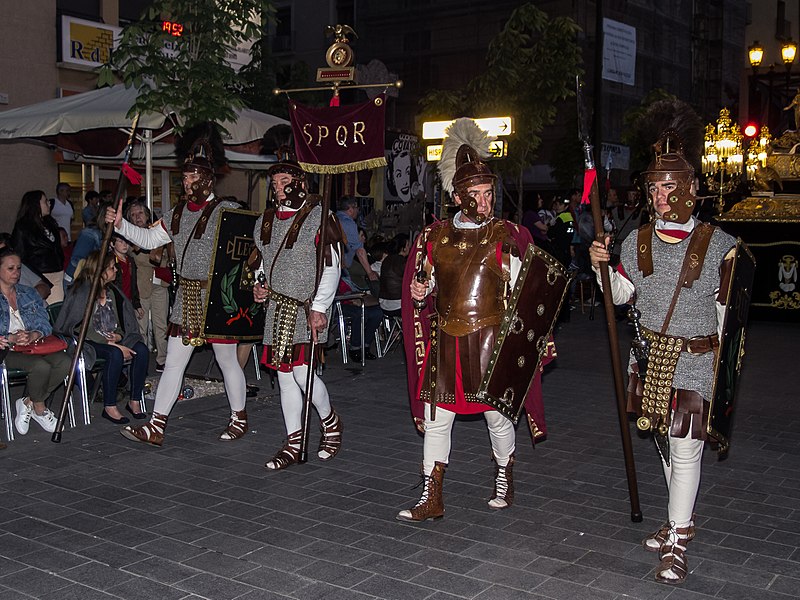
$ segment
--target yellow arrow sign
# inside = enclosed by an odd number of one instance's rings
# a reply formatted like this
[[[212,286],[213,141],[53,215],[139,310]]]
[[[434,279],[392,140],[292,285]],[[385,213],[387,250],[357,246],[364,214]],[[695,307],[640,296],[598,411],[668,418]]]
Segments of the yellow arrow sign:
[[[513,120],[510,115],[505,117],[494,117],[473,119],[478,126],[492,136],[505,136],[513,134]],[[448,121],[435,121],[423,123],[422,134],[423,139],[441,139],[445,137],[445,129],[453,123],[453,119]]]
[[[500,159],[507,156],[508,147],[506,142],[502,140],[496,140],[491,142],[489,150],[490,152],[490,158]],[[426,148],[426,153],[427,161],[432,162],[441,160],[442,148],[443,147],[440,143],[435,145],[428,145]]]

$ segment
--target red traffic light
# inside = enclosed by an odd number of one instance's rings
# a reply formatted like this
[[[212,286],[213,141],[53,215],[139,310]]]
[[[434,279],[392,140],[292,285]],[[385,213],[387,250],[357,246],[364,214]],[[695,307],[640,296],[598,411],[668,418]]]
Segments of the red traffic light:
[[[752,124],[748,124],[744,129],[743,133],[747,137],[753,138],[758,132],[758,128],[756,125]]]

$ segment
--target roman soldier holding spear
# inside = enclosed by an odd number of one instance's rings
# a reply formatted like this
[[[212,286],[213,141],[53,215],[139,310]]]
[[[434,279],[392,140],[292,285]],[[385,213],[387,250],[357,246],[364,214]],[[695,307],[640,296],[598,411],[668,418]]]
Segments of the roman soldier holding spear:
[[[279,161],[269,168],[272,201],[256,222],[254,231],[255,255],[251,268],[260,262],[261,266],[253,291],[255,300],[266,304],[266,318],[264,336],[266,366],[277,370],[282,410],[288,438],[276,455],[264,464],[268,470],[281,470],[306,459],[304,452],[308,443],[308,427],[311,403],[319,414],[322,435],[317,454],[321,460],[331,460],[341,448],[343,427],[341,419],[331,406],[328,391],[323,381],[313,372],[314,356],[318,348],[317,343],[325,344],[331,307],[339,283],[343,233],[336,218],[319,196],[308,194],[306,173],[284,147],[278,150]]]
[[[614,269],[609,267],[608,239],[592,242],[590,258],[606,297],[616,304],[637,302],[632,312],[637,333],[631,358],[628,392],[628,410],[639,414],[637,425],[641,430],[653,432],[667,484],[668,516],[662,527],[643,540],[644,550],[660,554],[661,562],[655,575],[657,581],[673,585],[683,582],[689,571],[686,555],[687,545],[695,536],[694,508],[699,489],[704,441],[711,440],[709,418],[715,372],[736,249],[736,240],[717,227],[699,222],[692,214],[697,204],[694,169],[684,154],[682,142],[675,130],[667,130],[654,146],[654,156],[643,176],[655,220],[623,240],[619,265]]]

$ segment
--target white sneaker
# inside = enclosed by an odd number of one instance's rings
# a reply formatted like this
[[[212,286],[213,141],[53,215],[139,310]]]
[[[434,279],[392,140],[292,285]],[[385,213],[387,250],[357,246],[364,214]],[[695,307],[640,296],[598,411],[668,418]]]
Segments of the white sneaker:
[[[25,403],[26,398],[21,398],[16,401],[16,416],[14,423],[17,430],[20,435],[24,435],[28,433],[31,415],[33,411],[32,406]]]
[[[55,431],[57,420],[53,412],[46,408],[45,411],[40,415],[33,411],[32,411],[30,416],[38,423],[40,424],[43,429],[49,433],[53,433]]]

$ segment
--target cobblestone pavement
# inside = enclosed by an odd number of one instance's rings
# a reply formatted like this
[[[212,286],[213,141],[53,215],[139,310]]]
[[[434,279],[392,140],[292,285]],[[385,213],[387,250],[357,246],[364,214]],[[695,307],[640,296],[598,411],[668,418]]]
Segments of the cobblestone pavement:
[[[656,557],[640,548],[640,540],[665,520],[664,484],[652,441],[639,438],[631,424],[644,523],[632,523],[607,356],[606,326],[601,314],[593,322],[577,310],[556,336],[559,358],[544,380],[549,439],[533,449],[524,427],[518,427],[515,505],[500,513],[487,510],[493,472],[486,429],[481,418],[456,423],[451,461],[445,477],[446,518],[422,524],[397,523],[395,513],[417,502],[421,443],[409,420],[401,352],[359,367],[343,366],[334,352],[324,376],[345,425],[345,449],[331,462],[310,461],[282,472],[267,472],[262,465],[281,445],[284,434],[277,393],[264,377],[258,398],[248,403],[252,432],[235,444],[215,441],[228,418],[227,402],[221,394],[179,402],[170,418],[165,444],[161,450],[127,441],[104,419],[66,431],[59,446],[33,422],[30,433],[0,452],[0,599],[247,599],[342,599],[439,600],[465,598],[482,600],[668,598],[786,599],[799,596],[800,580],[800,410],[798,403],[800,326],[758,322],[751,326],[732,451],[723,462],[707,449],[697,515],[697,536],[687,550],[691,575],[680,588],[654,583]],[[196,355],[191,369],[203,373],[211,352]],[[312,449],[320,437],[314,421]],[[623,339],[629,336],[628,326],[619,326]]]

